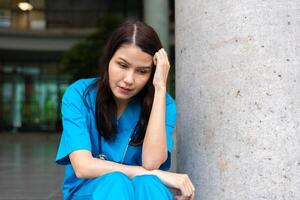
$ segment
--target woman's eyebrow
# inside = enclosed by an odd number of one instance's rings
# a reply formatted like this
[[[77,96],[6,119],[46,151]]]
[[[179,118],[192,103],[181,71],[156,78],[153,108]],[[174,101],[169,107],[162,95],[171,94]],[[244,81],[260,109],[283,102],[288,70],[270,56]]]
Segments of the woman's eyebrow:
[[[119,59],[128,64],[131,65],[131,63],[130,63],[123,58],[121,57],[119,57]]]
[[[140,69],[151,69],[151,67],[149,66],[140,66],[136,68]]]
[[[132,64],[128,62],[128,61],[121,57],[118,58],[129,65],[133,65]],[[136,68],[140,68],[139,69],[141,68],[146,69],[151,69],[151,66],[140,66]]]

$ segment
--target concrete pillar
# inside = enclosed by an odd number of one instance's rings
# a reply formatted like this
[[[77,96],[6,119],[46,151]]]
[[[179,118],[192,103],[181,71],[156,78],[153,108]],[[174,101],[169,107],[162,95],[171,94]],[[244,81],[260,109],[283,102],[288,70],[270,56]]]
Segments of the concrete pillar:
[[[300,199],[300,0],[280,0],[266,1],[258,0],[230,1],[218,0],[214,1],[200,0],[178,0],[175,5],[176,39],[176,98],[178,109],[177,134],[177,171],[189,173],[196,187],[196,199],[205,200],[285,200],[293,200]]]
[[[168,0],[144,0],[144,22],[150,25],[157,31],[160,38],[166,50],[169,51],[169,5]]]

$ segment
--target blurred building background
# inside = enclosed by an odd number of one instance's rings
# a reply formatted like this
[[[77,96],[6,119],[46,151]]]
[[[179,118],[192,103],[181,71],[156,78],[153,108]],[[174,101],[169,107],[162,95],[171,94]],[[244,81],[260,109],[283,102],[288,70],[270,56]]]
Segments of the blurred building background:
[[[113,16],[122,19],[129,18],[147,21],[153,26],[163,30],[156,30],[159,32],[166,32],[168,37],[161,36],[164,44],[168,46],[172,63],[174,63],[174,2],[170,0],[165,2],[161,1],[117,0],[113,1],[105,0],[66,0],[62,1],[58,0],[32,0],[28,1],[16,0],[0,0],[0,122],[0,132],[61,132],[60,105],[61,98],[68,85],[74,80],[74,72],[70,70],[61,71],[62,64],[62,59],[67,51],[76,44],[83,41],[88,35],[93,34],[101,23],[101,19],[106,16]],[[85,74],[80,77],[75,78],[84,78]],[[167,16],[164,20],[164,15]]]

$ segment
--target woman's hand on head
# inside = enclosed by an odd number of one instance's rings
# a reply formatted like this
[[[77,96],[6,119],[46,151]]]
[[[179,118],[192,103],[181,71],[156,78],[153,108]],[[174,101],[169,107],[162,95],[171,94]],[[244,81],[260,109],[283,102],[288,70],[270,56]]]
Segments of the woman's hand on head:
[[[156,69],[154,74],[153,83],[154,87],[157,88],[161,88],[166,89],[167,80],[170,67],[169,60],[166,52],[163,48],[158,51],[157,51],[153,57],[153,61],[155,66],[156,64]]]
[[[195,190],[195,188],[187,174],[183,174],[170,172],[158,170],[156,170],[155,173],[165,185],[169,187],[174,188],[180,191],[181,195],[177,195],[175,196],[175,200],[194,200]]]

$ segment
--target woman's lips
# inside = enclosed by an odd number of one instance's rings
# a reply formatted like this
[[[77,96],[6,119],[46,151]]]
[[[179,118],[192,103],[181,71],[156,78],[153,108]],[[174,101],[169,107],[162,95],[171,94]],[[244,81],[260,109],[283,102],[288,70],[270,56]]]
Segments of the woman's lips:
[[[132,90],[130,89],[129,89],[122,87],[118,86],[119,89],[122,93],[127,94]]]

